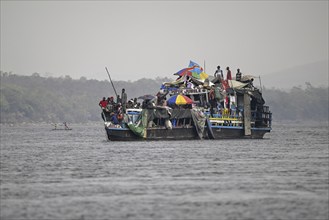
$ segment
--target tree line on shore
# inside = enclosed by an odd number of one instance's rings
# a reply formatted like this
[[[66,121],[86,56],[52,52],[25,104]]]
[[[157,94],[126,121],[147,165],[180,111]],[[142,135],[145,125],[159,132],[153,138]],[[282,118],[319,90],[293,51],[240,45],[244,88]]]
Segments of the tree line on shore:
[[[77,80],[68,76],[55,78],[53,77],[41,77],[39,74],[35,73],[30,76],[15,75],[7,72],[1,72],[0,108],[1,112],[0,123],[7,123],[34,122],[43,122],[56,123],[65,121],[72,123],[81,123],[95,121],[102,121],[100,114],[101,110],[98,104],[102,97],[115,97],[115,93],[109,81],[88,80],[84,76]],[[328,121],[328,87],[314,87],[309,83],[305,82],[305,89],[300,86],[291,88],[289,91],[285,91],[273,88],[262,87],[263,96],[273,115],[273,120],[305,120]],[[138,97],[147,94],[151,94],[155,95],[159,90],[162,83],[172,81],[172,79],[165,78],[148,79],[144,78],[136,81],[113,81],[117,91],[120,92],[122,88],[125,88],[129,99]]]

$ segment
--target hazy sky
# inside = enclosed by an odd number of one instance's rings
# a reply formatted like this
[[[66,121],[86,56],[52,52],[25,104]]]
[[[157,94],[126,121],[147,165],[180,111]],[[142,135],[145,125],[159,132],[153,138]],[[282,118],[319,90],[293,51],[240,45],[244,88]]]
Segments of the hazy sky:
[[[190,59],[203,66],[205,60],[207,74],[213,74],[217,65],[230,66],[234,73],[238,67],[242,73],[262,75],[299,65],[328,59],[328,1],[177,1],[1,1],[1,70],[19,74],[30,75],[35,72],[53,77],[69,75],[73,78],[88,77],[103,80],[108,78],[104,68],[108,66],[113,80],[134,80],[142,78],[168,77],[189,64]]]

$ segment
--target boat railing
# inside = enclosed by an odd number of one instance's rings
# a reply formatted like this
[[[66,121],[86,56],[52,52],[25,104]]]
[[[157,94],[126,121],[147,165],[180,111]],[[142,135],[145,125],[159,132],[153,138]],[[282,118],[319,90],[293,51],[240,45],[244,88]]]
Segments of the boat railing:
[[[181,94],[188,95],[203,94],[207,94],[208,92],[208,90],[203,88],[178,88],[174,90],[170,90],[169,93],[169,95],[174,95]]]
[[[210,112],[205,112],[213,126],[243,126],[244,121],[242,115],[236,114],[236,112],[231,112],[231,115],[228,110],[225,112],[224,110],[223,114],[213,114],[211,117]],[[262,108],[257,110],[252,110],[251,113],[251,127],[260,127],[271,128],[272,117],[272,113],[269,111],[269,107],[267,106],[262,106]]]
[[[272,118],[272,114],[270,111],[268,106],[263,106],[259,108],[261,109],[251,111],[252,117],[252,121],[254,121],[256,127],[264,127],[271,128]]]
[[[172,119],[171,122],[173,127],[192,127],[193,120],[191,119],[193,118],[182,118],[178,119]]]

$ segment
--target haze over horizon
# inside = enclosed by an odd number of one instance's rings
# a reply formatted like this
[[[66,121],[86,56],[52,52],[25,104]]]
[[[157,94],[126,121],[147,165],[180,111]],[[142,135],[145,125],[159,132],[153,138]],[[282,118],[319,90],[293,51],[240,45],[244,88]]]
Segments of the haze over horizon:
[[[86,77],[90,79],[107,80],[105,65],[109,68],[113,80],[137,80],[142,78],[173,77],[173,73],[188,66],[190,59],[205,67],[207,74],[212,75],[219,64],[223,69],[229,65],[234,75],[238,67],[245,74],[266,75],[287,69],[321,61],[328,61],[328,1],[274,1],[267,2],[251,1],[180,1],[176,2],[172,1],[57,1],[1,1],[1,71],[12,72],[19,75],[30,75],[36,71],[44,76],[58,77],[68,75],[74,78]]]

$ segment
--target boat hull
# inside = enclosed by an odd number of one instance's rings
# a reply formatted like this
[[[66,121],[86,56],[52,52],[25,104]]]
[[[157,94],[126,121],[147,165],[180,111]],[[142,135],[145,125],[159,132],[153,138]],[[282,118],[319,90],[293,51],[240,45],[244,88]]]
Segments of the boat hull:
[[[266,133],[270,132],[270,129],[268,128],[252,128],[251,131],[251,135],[246,135],[244,134],[244,130],[242,127],[224,126],[213,126],[212,129],[214,135],[214,139],[249,139],[262,139]]]
[[[142,137],[138,136],[132,132],[129,128],[109,128],[105,127],[106,132],[108,140],[113,141],[135,141],[152,140],[150,141],[159,140],[182,140],[199,139],[199,137],[194,127],[184,128],[174,128],[170,129],[162,128],[147,128],[145,137]]]
[[[185,128],[179,128],[175,127],[171,129],[161,128],[150,128],[146,129],[146,136],[142,137],[138,136],[132,132],[129,128],[109,128],[105,127],[106,132],[108,140],[113,141],[140,141],[149,140],[153,141],[158,140],[187,140],[200,139],[194,127]],[[251,136],[245,136],[244,131],[242,127],[217,126],[212,128],[213,138],[210,138],[206,128],[203,137],[206,139],[213,139],[217,140],[224,139],[262,139],[266,133],[270,132],[270,128],[251,128]]]

